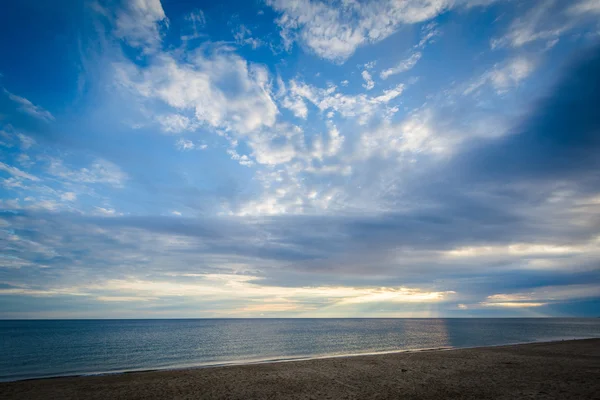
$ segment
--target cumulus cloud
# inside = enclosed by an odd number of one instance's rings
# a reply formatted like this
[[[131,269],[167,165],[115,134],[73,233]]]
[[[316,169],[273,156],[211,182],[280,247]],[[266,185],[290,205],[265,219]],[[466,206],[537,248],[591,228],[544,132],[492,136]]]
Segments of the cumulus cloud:
[[[443,153],[449,150],[451,143],[446,131],[446,137],[438,135],[436,131],[436,127],[433,123],[433,115],[431,110],[425,109],[414,113],[401,122],[394,124],[385,122],[373,130],[367,130],[361,135],[360,150],[359,157],[371,157],[375,155],[382,157],[389,157],[393,155],[397,156],[410,153],[414,154],[421,153]]]
[[[295,40],[299,40],[306,47],[320,57],[337,62],[343,62],[348,58],[361,46],[380,41],[395,33],[402,24],[413,24],[427,21],[455,6],[480,6],[487,5],[492,2],[478,2],[442,0],[411,0],[397,1],[391,0],[359,2],[337,1],[330,3],[314,0],[268,0],[267,4],[281,15],[275,21],[281,29],[281,35],[285,45],[289,48]]]
[[[334,61],[343,61],[353,54],[356,49],[360,46],[382,40],[394,33],[399,25],[417,23],[431,19],[450,7],[451,2],[444,0],[436,0],[425,3],[418,1],[405,1],[401,2],[387,1],[377,2],[371,1],[366,3],[350,2],[335,4],[328,4],[323,2],[306,0],[301,1],[275,0],[270,0],[266,3],[281,14],[276,23],[282,28],[282,36],[289,46],[294,38],[298,37],[302,43],[319,56]]]
[[[305,102],[301,97],[297,96],[292,97],[286,96],[283,100],[281,104],[284,108],[289,109],[296,117],[306,119],[308,115],[308,109]]]
[[[370,73],[366,70],[364,70],[361,74],[361,75],[365,81],[365,82],[363,85],[363,86],[366,90],[370,90],[374,88],[375,84],[372,78]]]
[[[115,25],[115,35],[125,40],[132,46],[142,48],[146,50],[154,49],[159,46],[161,38],[161,25],[168,24],[167,18],[165,14],[160,0],[137,0],[125,2],[124,7],[117,10]]]
[[[319,88],[300,81],[292,80],[289,84],[289,97],[294,101],[304,100],[308,101],[317,107],[322,112],[328,111],[333,111],[345,117],[358,117],[363,124],[376,113],[385,109],[388,103],[398,97],[403,93],[405,86],[400,84],[390,89],[386,89],[379,96],[368,96],[365,94],[349,95],[338,92],[336,87],[332,86],[325,88]]]
[[[195,122],[214,128],[221,128],[243,134],[262,127],[274,125],[278,110],[271,96],[268,71],[264,67],[249,63],[242,58],[226,49],[218,49],[210,54],[205,54],[200,50],[188,56],[187,60],[183,62],[166,53],[157,56],[150,66],[142,68],[130,63],[120,63],[115,65],[118,80],[124,86],[143,98],[150,100],[159,100],[177,112],[192,111],[194,116],[194,122],[184,116],[168,116],[159,121],[170,131],[188,129]]]

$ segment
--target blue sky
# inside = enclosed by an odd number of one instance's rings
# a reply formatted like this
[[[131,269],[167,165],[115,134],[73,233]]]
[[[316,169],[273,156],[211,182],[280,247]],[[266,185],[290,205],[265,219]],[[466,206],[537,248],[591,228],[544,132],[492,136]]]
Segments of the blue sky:
[[[600,304],[600,69],[600,0],[439,0],[355,1],[279,0],[222,2],[159,0],[89,1],[23,1],[4,4],[0,23],[0,318],[316,317],[597,316]]]

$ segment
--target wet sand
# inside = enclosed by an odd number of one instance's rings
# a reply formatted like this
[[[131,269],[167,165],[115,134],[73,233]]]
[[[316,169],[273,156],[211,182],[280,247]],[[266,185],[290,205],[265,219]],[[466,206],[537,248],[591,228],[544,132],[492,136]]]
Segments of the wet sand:
[[[180,370],[141,372],[102,376],[58,378],[4,383],[0,383],[0,398],[7,399],[276,399],[541,399],[600,399],[600,339],[583,340],[442,351],[426,351],[261,364]]]

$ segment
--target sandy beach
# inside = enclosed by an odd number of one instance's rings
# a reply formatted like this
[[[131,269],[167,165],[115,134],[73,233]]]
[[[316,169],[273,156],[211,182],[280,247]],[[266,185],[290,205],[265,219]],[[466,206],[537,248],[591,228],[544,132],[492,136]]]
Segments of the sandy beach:
[[[181,370],[140,372],[115,375],[42,379],[0,384],[0,397],[4,399],[279,399],[469,399],[600,399],[600,339],[582,340],[482,348],[413,352],[310,360]]]

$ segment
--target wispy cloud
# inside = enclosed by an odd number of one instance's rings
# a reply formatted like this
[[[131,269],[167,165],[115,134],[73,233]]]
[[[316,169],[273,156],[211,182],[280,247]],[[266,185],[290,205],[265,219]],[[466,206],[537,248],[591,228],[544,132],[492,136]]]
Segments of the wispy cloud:
[[[18,96],[4,89],[4,93],[8,96],[9,99],[18,104],[19,110],[32,116],[43,121],[49,122],[55,119],[53,115],[48,111],[41,107],[34,104],[29,100],[23,97]]]
[[[380,77],[383,79],[387,79],[390,76],[404,72],[409,70],[413,68],[417,63],[421,59],[422,55],[420,52],[416,52],[406,59],[402,61],[394,67],[385,70],[380,73]]]
[[[471,94],[488,84],[490,84],[498,94],[504,93],[516,87],[532,73],[536,65],[533,60],[523,57],[518,57],[500,65],[496,65],[491,69],[482,74],[481,76],[470,83],[463,93],[466,95]]]

